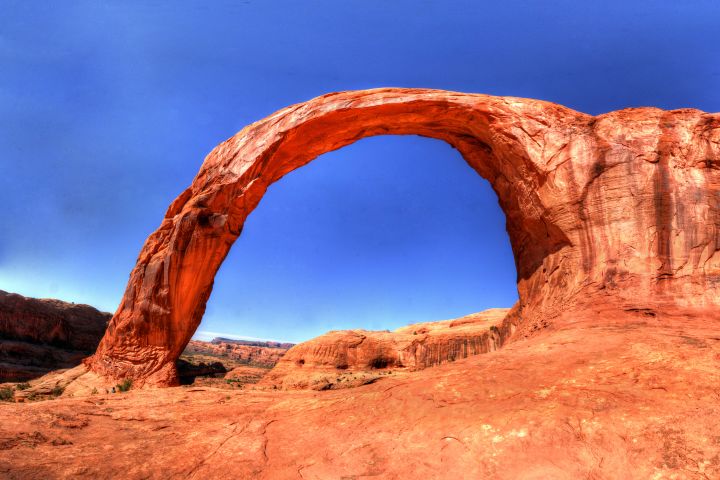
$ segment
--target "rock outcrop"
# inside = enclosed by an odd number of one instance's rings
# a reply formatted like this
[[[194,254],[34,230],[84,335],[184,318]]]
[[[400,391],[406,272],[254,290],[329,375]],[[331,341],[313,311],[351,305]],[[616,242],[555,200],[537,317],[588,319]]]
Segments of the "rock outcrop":
[[[251,383],[256,383],[274,366],[293,344],[268,341],[257,341],[237,340],[222,338],[215,338],[210,342],[191,340],[180,358],[176,363],[180,384],[198,384],[196,377],[210,377],[203,380],[200,384],[212,386],[223,385],[211,379],[222,377],[234,386]]]
[[[29,298],[0,290],[0,382],[23,381],[40,376],[52,370],[74,367],[94,352],[104,333],[111,316],[88,305],[69,303],[58,300]]]
[[[377,331],[357,330],[333,331],[297,345],[289,350],[272,370],[260,381],[261,386],[285,389],[298,389],[307,388],[322,390],[353,387],[373,382],[385,375],[419,370],[479,354],[495,351],[511,333],[511,322],[503,323],[510,309],[493,309],[451,320],[413,324],[393,331]]]
[[[720,308],[720,115],[689,109],[666,111],[654,108],[634,108],[593,117],[552,103],[534,100],[420,89],[378,89],[330,94],[282,110],[247,127],[215,148],[207,157],[191,185],[170,206],[159,228],[148,238],[131,273],[124,297],[88,367],[111,382],[129,376],[139,385],[172,385],[178,382],[175,362],[201,321],[218,268],[269,185],[320,155],[368,136],[390,134],[415,134],[444,140],[459,151],[471,167],[490,182],[503,209],[517,266],[519,302],[516,337],[520,338],[577,317],[560,314],[612,303],[618,311],[656,312],[677,307],[692,309]]]

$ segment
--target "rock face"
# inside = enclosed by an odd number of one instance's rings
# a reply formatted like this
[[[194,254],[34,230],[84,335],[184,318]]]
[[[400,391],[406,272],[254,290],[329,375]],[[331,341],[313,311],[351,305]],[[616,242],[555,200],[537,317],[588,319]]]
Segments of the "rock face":
[[[504,213],[517,267],[519,300],[516,337],[521,338],[548,327],[560,328],[577,317],[560,314],[612,303],[618,311],[644,312],[656,316],[660,310],[681,307],[686,311],[720,307],[720,115],[689,109],[666,111],[654,108],[627,109],[594,117],[543,101],[419,89],[381,89],[330,94],[282,110],[247,127],[212,150],[191,185],[171,204],[159,228],[147,239],[131,275],[122,302],[88,367],[109,380],[130,377],[139,385],[171,385],[177,382],[175,362],[200,322],[218,269],[249,215],[272,183],[320,155],[368,136],[383,134],[415,134],[444,140],[457,149],[474,169],[492,184]]]
[[[0,290],[0,382],[22,381],[37,377],[55,369],[70,368],[79,364],[83,358],[93,353],[104,333],[111,316],[87,305],[69,303],[58,300],[29,298]]]
[[[320,390],[352,387],[373,382],[387,374],[414,371],[483,353],[495,351],[511,333],[510,328],[502,326],[509,309],[492,309],[453,320],[422,323],[407,326],[393,331],[369,331],[363,330],[333,331],[297,345],[289,350],[272,370],[259,382],[262,386],[285,389],[296,389],[309,388]]]

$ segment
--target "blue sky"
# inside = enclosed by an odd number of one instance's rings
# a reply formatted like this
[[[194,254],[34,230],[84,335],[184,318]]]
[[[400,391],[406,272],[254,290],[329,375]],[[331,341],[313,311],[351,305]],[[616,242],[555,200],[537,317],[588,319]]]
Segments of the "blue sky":
[[[114,312],[144,238],[157,227],[170,201],[190,183],[205,155],[220,141],[279,108],[332,91],[390,86],[424,87],[546,99],[592,114],[633,106],[688,107],[720,112],[720,3],[713,1],[432,1],[422,0],[304,1],[30,2],[5,0],[0,23],[0,289],[81,302]],[[501,212],[491,189],[445,143],[417,137],[374,137],[325,155],[273,185],[255,212],[218,275],[201,331],[298,341],[338,328],[393,328],[410,322],[449,318],[495,306],[510,306],[516,298],[514,266]]]

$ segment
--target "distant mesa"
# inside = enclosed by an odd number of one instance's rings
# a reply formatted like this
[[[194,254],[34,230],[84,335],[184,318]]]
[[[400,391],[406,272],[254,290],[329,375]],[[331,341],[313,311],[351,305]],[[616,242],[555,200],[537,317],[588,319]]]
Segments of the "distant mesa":
[[[221,337],[216,337],[209,343],[216,344],[231,344],[251,346],[271,348],[275,348],[288,349],[294,346],[294,343],[270,341],[256,340],[232,339]]]
[[[203,384],[224,387],[228,384],[234,387],[257,383],[277,363],[293,344],[268,341],[254,341],[227,339],[218,337],[209,342],[191,340],[176,363],[178,370],[181,384]],[[212,378],[223,378],[229,382],[217,382]],[[198,377],[210,377],[199,380]]]

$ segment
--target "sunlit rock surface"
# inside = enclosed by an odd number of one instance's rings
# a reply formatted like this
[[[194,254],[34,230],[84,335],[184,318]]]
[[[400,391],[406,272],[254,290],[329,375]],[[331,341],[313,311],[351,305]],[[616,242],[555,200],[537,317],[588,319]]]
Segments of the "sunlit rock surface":
[[[496,350],[512,332],[508,329],[503,331],[503,321],[510,309],[492,309],[486,311],[451,320],[413,324],[393,331],[378,331],[356,330],[333,331],[297,345],[290,349],[261,381],[260,386],[288,389],[309,388],[319,390],[351,387],[373,382],[385,375],[415,371],[479,354]]]
[[[209,342],[191,340],[184,351],[184,355],[214,356],[231,364],[247,364],[264,367],[270,367],[274,366],[293,344],[288,343],[268,342],[252,342],[242,341],[220,338],[216,338]]]

